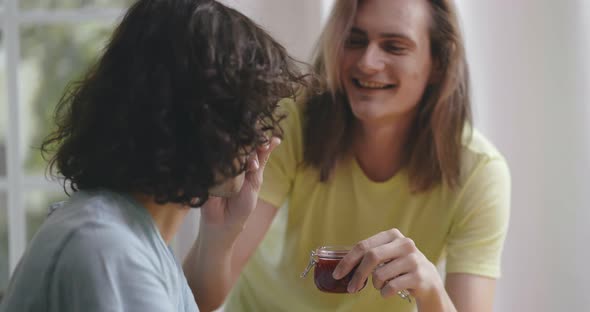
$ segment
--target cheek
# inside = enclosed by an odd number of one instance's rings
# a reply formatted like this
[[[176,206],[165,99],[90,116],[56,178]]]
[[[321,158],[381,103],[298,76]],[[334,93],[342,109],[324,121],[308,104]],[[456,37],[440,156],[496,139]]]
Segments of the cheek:
[[[417,64],[415,72],[416,79],[425,82],[423,83],[429,82],[432,69],[432,60],[429,55],[425,55],[421,61]]]
[[[409,55],[402,58],[397,59],[396,62],[392,62],[391,65],[398,73],[401,76],[405,77],[407,79],[418,82],[419,81],[428,80],[432,66],[432,60],[429,53],[417,52],[415,54]]]
[[[414,64],[407,64],[399,68],[401,72],[407,81],[405,85],[410,87],[409,90],[424,90],[430,78],[430,70],[431,68],[429,63],[424,64],[424,63],[415,62]]]
[[[356,62],[356,58],[353,52],[345,52],[342,57],[339,66],[340,66],[340,70],[342,77],[340,78],[345,78],[344,76],[348,75]]]
[[[411,83],[412,89],[422,89],[422,86],[425,85],[428,80],[428,76],[424,73],[421,71],[418,70],[411,72],[408,76]]]

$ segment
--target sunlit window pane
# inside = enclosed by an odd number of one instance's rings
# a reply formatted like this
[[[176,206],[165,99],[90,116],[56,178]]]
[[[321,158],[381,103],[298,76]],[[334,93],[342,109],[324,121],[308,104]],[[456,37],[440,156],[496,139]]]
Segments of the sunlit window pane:
[[[86,23],[73,25],[67,24],[59,25],[26,27],[21,30],[21,60],[19,68],[20,96],[21,104],[21,131],[24,142],[22,142],[23,151],[21,153],[27,174],[44,174],[46,163],[41,156],[38,148],[43,139],[53,128],[53,117],[54,109],[69,82],[79,78],[96,59],[105,46],[113,27],[111,24],[97,23]]]
[[[126,8],[136,1],[133,0],[19,0],[21,9],[65,9],[88,8]],[[5,0],[0,0],[1,1],[7,1]]]
[[[4,190],[0,190],[0,292],[6,288],[8,282],[9,260],[8,251],[8,247],[7,206],[7,194]]]
[[[3,34],[0,29],[0,177],[5,177],[7,164],[6,163],[6,144],[7,122],[7,118],[8,112],[6,94],[6,64],[5,60],[6,58],[6,52],[3,41]]]

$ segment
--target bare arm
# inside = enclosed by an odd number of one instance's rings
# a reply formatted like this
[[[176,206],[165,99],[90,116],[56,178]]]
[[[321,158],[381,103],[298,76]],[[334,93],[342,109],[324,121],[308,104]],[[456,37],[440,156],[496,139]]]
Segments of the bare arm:
[[[271,152],[280,143],[280,139],[272,137],[268,145],[260,146],[248,161],[248,168],[245,174],[244,182],[238,194],[230,197],[219,197],[211,196],[201,208],[201,217],[198,237],[186,258],[183,265],[183,270],[200,311],[212,311],[220,306],[229,292],[243,266],[259,243],[266,232],[275,214],[277,209],[269,205],[261,205],[257,211],[258,196],[263,180],[263,172]],[[236,255],[240,260],[232,260]]]
[[[474,311],[481,312],[491,312],[493,309],[493,303],[495,292],[496,280],[476,275],[459,273],[452,273],[447,275],[445,285],[447,292],[454,304],[458,312],[470,312]]]
[[[190,286],[201,311],[213,311],[221,305],[237,280],[242,269],[256,249],[266,233],[278,209],[270,204],[260,200],[256,208],[247,220],[243,228],[234,241],[224,241],[218,238],[224,236],[214,234],[220,230],[201,222],[200,231],[198,238],[185,259],[183,267]]]
[[[471,312],[492,312],[493,308],[493,301],[496,281],[493,279],[470,274],[458,273],[452,273],[447,275],[445,286],[446,290],[441,290],[436,292],[427,299],[417,302],[419,311]]]
[[[235,284],[243,268],[246,264],[257,248],[267,232],[278,210],[278,208],[263,200],[259,199],[255,210],[247,221],[245,228],[238,238],[235,245],[231,263],[232,272],[230,288]]]

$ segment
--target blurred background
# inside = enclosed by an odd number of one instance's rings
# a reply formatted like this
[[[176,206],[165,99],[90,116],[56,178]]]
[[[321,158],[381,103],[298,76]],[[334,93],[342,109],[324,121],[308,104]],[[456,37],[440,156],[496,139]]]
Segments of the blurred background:
[[[476,127],[489,137],[505,155],[511,167],[513,186],[511,223],[503,257],[503,276],[499,281],[495,311],[590,311],[590,247],[590,149],[590,0],[526,0],[510,1],[456,0],[461,13],[472,77]],[[101,51],[112,29],[132,0],[0,0],[0,289],[5,288],[10,274],[46,214],[48,204],[66,198],[59,185],[45,179],[45,164],[38,151],[40,140],[50,129],[53,109],[68,82],[79,76]],[[269,30],[297,58],[306,61],[334,0],[225,0]],[[196,234],[198,223],[198,212],[194,212],[175,240],[174,247],[179,257],[185,255]],[[279,218],[274,226],[282,225]]]

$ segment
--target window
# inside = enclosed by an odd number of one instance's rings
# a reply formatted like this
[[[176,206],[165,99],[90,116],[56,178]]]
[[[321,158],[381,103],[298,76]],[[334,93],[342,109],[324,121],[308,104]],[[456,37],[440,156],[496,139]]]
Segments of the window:
[[[8,251],[8,238],[7,215],[7,195],[5,191],[0,190],[0,289],[5,289],[7,285],[8,281],[9,274]]]
[[[9,271],[8,240],[7,213],[7,195],[6,191],[7,187],[6,170],[7,172],[6,153],[6,148],[7,118],[5,69],[6,69],[4,39],[2,29],[0,29],[0,289],[4,289],[7,285]],[[1,2],[0,7],[4,4]]]
[[[45,217],[49,203],[65,199],[61,185],[45,178],[45,162],[41,157],[38,148],[41,141],[51,130],[53,110],[69,81],[79,77],[101,52],[115,24],[133,0],[0,0],[0,291],[6,287],[9,275],[14,269],[32,237]]]
[[[126,7],[131,4],[134,0],[20,0],[20,6],[21,10],[42,9],[69,9],[92,8],[101,8]],[[1,1],[10,1],[8,0],[0,0]]]

